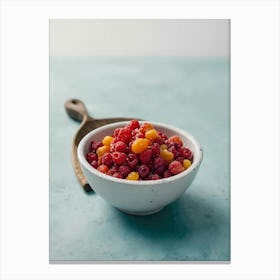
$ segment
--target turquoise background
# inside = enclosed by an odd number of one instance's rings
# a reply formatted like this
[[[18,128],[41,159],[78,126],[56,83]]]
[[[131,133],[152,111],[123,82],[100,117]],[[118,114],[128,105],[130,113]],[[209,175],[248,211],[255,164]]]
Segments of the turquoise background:
[[[49,202],[50,207],[49,258],[53,261],[230,261],[230,61],[226,58],[148,57],[122,57],[90,58],[50,57],[50,169]],[[96,194],[86,194],[78,184],[71,165],[71,149],[72,139],[80,125],[68,117],[64,109],[64,102],[71,98],[79,98],[85,103],[91,116],[100,118],[121,116],[139,118],[174,125],[191,133],[198,139],[204,149],[204,158],[198,175],[186,193],[180,198],[156,214],[142,217],[127,215],[110,206]]]

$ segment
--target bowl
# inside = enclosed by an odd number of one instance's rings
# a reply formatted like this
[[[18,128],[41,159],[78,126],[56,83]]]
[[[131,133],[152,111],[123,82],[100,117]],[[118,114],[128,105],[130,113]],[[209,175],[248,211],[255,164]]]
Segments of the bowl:
[[[161,131],[168,137],[178,135],[182,140],[184,145],[191,149],[193,153],[193,163],[188,169],[176,175],[166,178],[156,180],[136,181],[116,178],[105,174],[92,167],[86,160],[86,155],[89,151],[90,143],[94,140],[101,140],[107,135],[111,135],[116,127],[122,127],[129,122],[118,122],[102,126],[90,132],[82,138],[78,146],[77,152],[79,161],[83,172],[90,185],[98,195],[111,205],[126,213],[134,215],[147,215],[155,213],[159,211],[164,207],[179,198],[190,186],[197,174],[202,160],[203,154],[201,146],[197,140],[189,133],[170,125],[152,122],[155,129]]]

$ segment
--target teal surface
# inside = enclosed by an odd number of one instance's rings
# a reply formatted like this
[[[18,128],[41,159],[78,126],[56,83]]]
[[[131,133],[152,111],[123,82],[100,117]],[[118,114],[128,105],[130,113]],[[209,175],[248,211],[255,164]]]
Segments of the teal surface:
[[[170,57],[156,58],[82,58],[50,57],[50,236],[49,249],[51,261],[209,261],[230,261],[230,85],[229,60],[225,58],[174,58]],[[98,118],[122,116],[127,117],[141,118],[151,121],[167,123],[188,131],[198,139],[204,149],[204,158],[198,174],[194,182],[183,196],[156,214],[142,217],[127,215],[110,206],[96,194],[86,194],[78,184],[71,165],[71,149],[72,139],[80,125],[66,115],[64,108],[65,101],[71,98],[80,98],[86,105],[91,116]]]

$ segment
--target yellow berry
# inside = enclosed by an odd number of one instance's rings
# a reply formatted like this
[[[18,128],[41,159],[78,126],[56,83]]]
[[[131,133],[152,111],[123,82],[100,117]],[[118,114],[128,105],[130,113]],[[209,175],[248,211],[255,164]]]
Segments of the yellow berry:
[[[96,152],[96,153],[98,157],[99,158],[103,156],[104,154],[110,152],[110,147],[108,146],[102,146],[98,148]]]
[[[138,180],[139,179],[139,175],[138,172],[133,172],[135,171],[131,172],[127,175],[126,179],[129,180]]]
[[[139,138],[137,139],[132,143],[131,148],[132,152],[137,154],[141,153],[147,149],[149,145],[150,141],[147,139],[143,138]]]
[[[163,144],[160,146],[160,150],[164,150],[168,148],[167,145]]]
[[[160,151],[160,156],[165,162],[170,163],[172,160],[173,162],[174,156],[174,154],[166,149]]]
[[[145,137],[146,139],[153,140],[157,138],[158,134],[158,133],[155,129],[151,129],[147,131],[146,130]]]
[[[106,146],[110,146],[110,145],[114,139],[114,137],[110,136],[105,136],[102,141],[102,144]]]
[[[186,159],[183,160],[183,165],[184,169],[186,169],[190,167],[192,163],[190,160]]]

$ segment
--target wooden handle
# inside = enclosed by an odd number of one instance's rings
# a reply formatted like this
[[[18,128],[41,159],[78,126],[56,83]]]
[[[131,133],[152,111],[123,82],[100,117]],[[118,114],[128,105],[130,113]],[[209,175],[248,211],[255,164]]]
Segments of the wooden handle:
[[[65,107],[66,111],[69,116],[74,120],[80,122],[89,117],[87,110],[84,104],[81,100],[77,99],[71,99],[67,101],[66,100]]]
[[[88,183],[82,171],[78,160],[77,153],[77,147],[74,142],[73,144],[72,153],[72,165],[77,178],[80,184],[84,190],[85,192],[90,193],[94,191]]]

